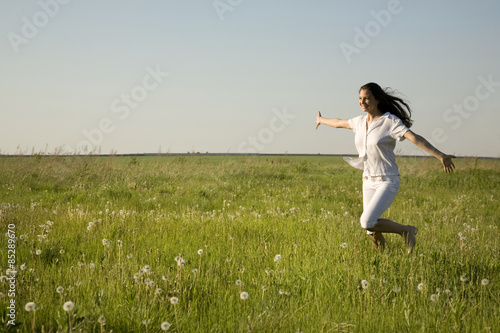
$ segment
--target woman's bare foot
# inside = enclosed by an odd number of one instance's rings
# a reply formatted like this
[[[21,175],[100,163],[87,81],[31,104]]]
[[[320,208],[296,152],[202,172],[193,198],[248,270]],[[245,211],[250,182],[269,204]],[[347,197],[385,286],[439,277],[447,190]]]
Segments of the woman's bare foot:
[[[416,239],[415,236],[417,233],[417,228],[413,226],[409,225],[408,226],[408,231],[403,233],[404,240],[408,250],[408,254],[411,254],[414,248],[416,243]]]
[[[374,232],[376,233],[369,235],[372,242],[376,250],[379,251],[383,252],[384,251],[386,246],[386,242],[384,237],[382,233],[378,232]]]

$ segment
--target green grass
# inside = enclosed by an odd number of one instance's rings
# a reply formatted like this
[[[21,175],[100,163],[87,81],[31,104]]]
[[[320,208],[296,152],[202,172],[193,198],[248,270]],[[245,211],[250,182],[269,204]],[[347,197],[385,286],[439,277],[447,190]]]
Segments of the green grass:
[[[500,161],[494,160],[457,159],[457,172],[445,175],[436,159],[400,159],[401,189],[393,205],[384,215],[401,223],[416,225],[419,229],[414,253],[407,256],[402,237],[388,234],[389,251],[377,254],[358,222],[362,210],[361,173],[336,157],[96,157],[65,157],[0,158],[0,200],[2,235],[0,242],[0,269],[4,275],[8,267],[8,224],[16,225],[16,327],[8,325],[9,283],[3,277],[0,283],[0,324],[8,332],[30,332],[33,318],[36,332],[68,332],[69,320],[62,304],[73,301],[76,307],[70,314],[73,332],[159,332],[162,321],[171,323],[170,332],[384,332],[499,332],[499,221]],[[26,302],[35,302],[38,310],[29,313],[24,309]],[[174,259],[180,255],[186,264],[179,267]],[[102,314],[107,319],[104,327],[97,320]],[[243,290],[250,295],[245,301],[239,297]],[[171,304],[171,297],[179,298],[178,305]],[[368,282],[368,288],[362,289],[362,279]],[[60,286],[65,289],[61,294],[55,290]]]

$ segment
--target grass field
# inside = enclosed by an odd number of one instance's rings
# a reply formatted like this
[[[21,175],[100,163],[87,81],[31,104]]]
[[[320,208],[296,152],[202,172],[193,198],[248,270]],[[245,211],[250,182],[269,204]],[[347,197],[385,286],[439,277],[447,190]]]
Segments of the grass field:
[[[415,251],[408,256],[401,236],[387,235],[389,249],[383,253],[376,252],[358,222],[362,210],[361,171],[352,168],[339,157],[204,157],[200,156],[160,157],[36,157],[0,158],[0,199],[2,236],[0,240],[0,325],[8,332],[68,332],[122,332],[160,332],[170,324],[168,332],[500,332],[500,303],[500,245],[499,228],[500,160],[456,159],[457,171],[446,175],[436,159],[400,158],[401,188],[395,202],[385,215],[401,223],[416,225],[419,229]],[[13,299],[6,273],[11,259],[17,271]],[[11,299],[15,300],[15,328],[8,323]],[[70,300],[75,308],[67,313],[62,306]],[[28,302],[35,302],[36,311],[25,311]]]

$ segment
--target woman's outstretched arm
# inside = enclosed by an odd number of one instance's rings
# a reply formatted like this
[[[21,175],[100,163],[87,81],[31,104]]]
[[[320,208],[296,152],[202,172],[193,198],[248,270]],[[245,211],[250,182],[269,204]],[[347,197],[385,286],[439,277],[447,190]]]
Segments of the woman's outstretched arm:
[[[322,124],[337,128],[342,128],[351,129],[350,124],[349,126],[348,120],[344,120],[336,118],[326,118],[322,117],[320,112],[319,111],[316,120],[316,125],[315,129],[317,129],[320,124]]]
[[[456,157],[455,156],[442,153],[429,143],[426,139],[410,130],[408,130],[404,135],[404,137],[425,151],[438,159],[442,162],[444,169],[445,173],[452,172],[455,168],[455,166],[451,159]]]

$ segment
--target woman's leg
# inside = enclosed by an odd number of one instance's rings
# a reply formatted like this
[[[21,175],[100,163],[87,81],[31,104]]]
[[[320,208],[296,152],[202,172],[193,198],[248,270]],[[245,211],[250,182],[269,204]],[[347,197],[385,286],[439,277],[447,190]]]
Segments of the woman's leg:
[[[399,177],[392,177],[384,180],[376,180],[368,179],[363,182],[363,188],[364,210],[360,220],[362,227],[366,229],[371,238],[374,245],[377,249],[385,247],[385,240],[381,233],[395,233],[403,236],[410,253],[415,245],[415,235],[418,231],[415,227],[407,225],[402,225],[391,220],[379,218],[387,210],[394,200],[399,189]]]

